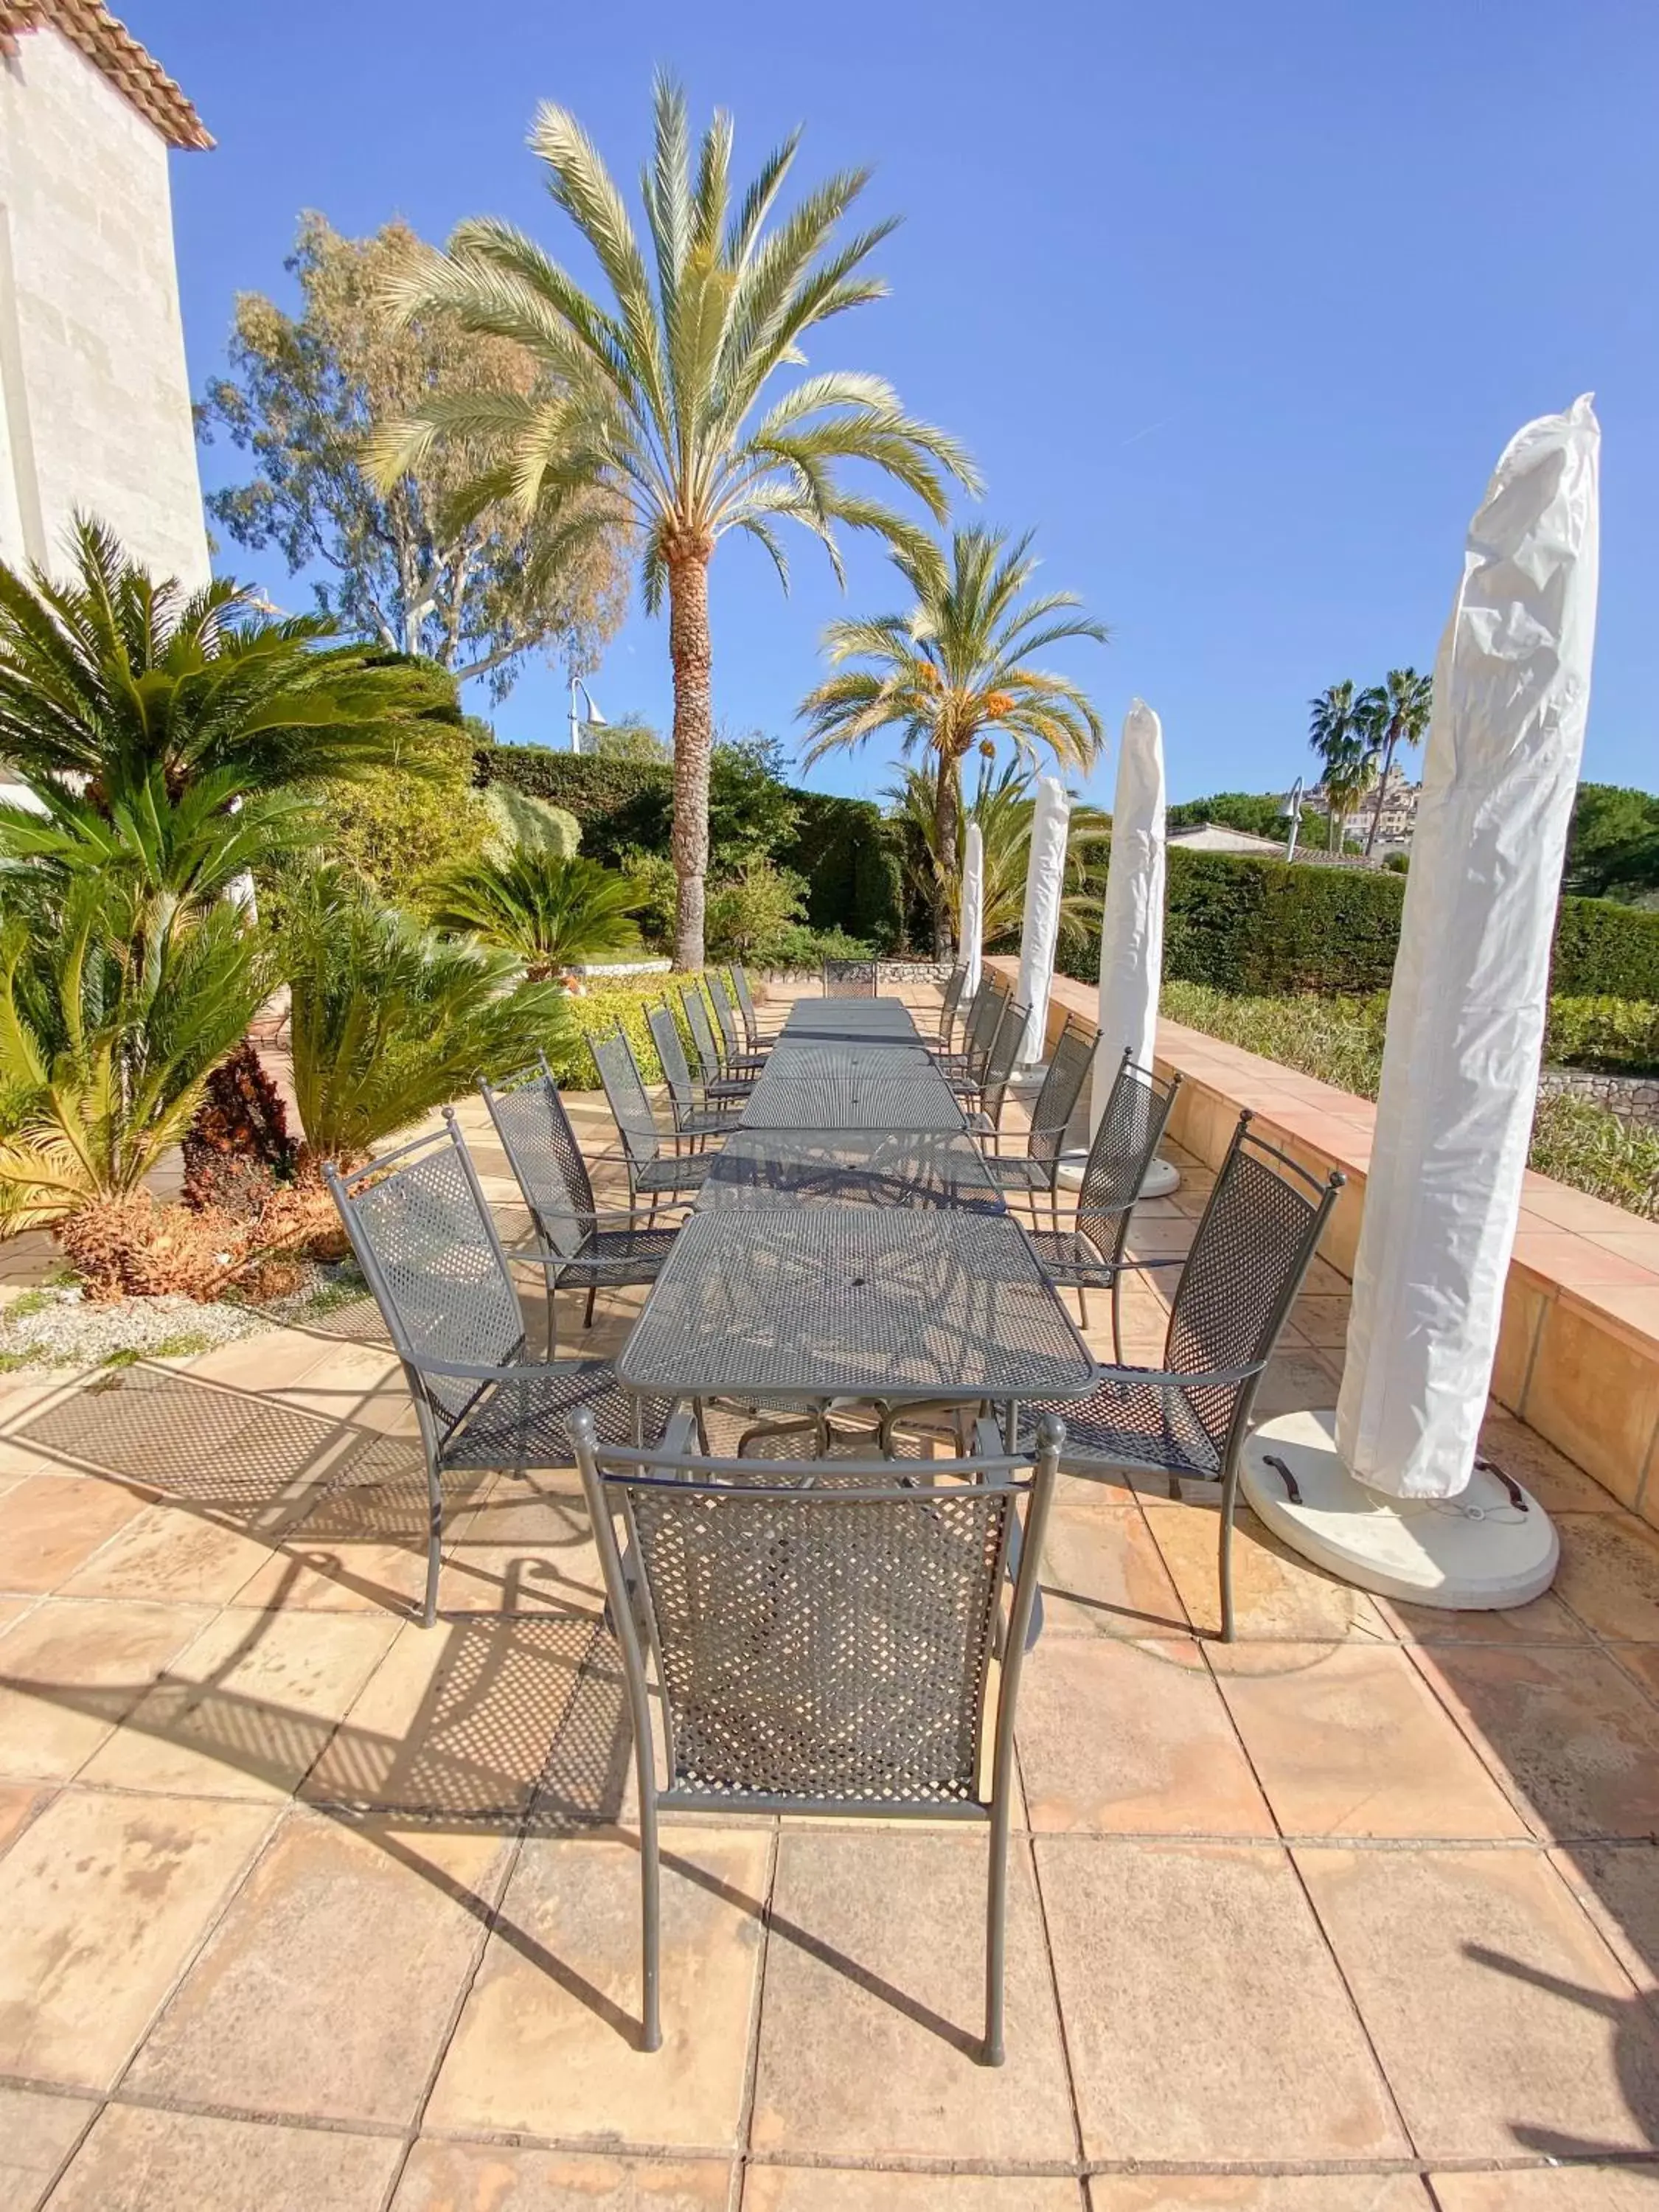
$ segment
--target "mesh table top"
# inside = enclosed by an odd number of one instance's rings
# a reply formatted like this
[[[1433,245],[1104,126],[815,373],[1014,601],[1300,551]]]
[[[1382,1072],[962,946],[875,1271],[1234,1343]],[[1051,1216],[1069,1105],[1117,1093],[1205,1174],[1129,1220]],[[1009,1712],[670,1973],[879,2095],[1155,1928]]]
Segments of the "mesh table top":
[[[813,1038],[916,1043],[919,1038],[908,1008],[897,999],[862,1000],[800,1000],[793,1006],[780,1036],[784,1042]]]
[[[1006,1211],[1004,1196],[970,1136],[955,1132],[739,1130],[716,1153],[696,1205],[699,1211],[797,1205],[852,1205],[923,1207],[962,1206],[998,1213]]]
[[[720,1208],[695,1215],[684,1227],[617,1364],[617,1376],[629,1388],[692,1397],[762,1392],[811,1400],[849,1394],[891,1401],[941,1398],[1012,1400],[1083,1395],[1093,1384],[1093,1358],[1039,1268],[1024,1234],[1008,1216],[956,1208],[788,1206],[765,1209]]]
[[[806,1077],[767,1070],[744,1107],[742,1122],[748,1129],[859,1129],[898,1131],[961,1131],[966,1127],[962,1108],[944,1077],[930,1066],[903,1073],[830,1068]]]

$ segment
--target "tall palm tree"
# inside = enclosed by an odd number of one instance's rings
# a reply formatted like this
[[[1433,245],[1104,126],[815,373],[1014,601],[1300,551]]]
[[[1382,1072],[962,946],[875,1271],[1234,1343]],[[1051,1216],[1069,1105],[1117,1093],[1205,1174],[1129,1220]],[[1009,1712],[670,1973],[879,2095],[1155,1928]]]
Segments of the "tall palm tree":
[[[1372,750],[1381,756],[1378,805],[1373,809],[1364,848],[1368,856],[1373,850],[1396,748],[1402,741],[1413,746],[1420,743],[1429,724],[1432,698],[1432,678],[1407,668],[1389,671],[1383,685],[1369,688],[1358,701],[1358,710],[1366,720],[1368,738]]]
[[[833,750],[855,748],[881,729],[896,729],[902,754],[927,754],[936,770],[936,816],[932,849],[939,875],[935,906],[937,955],[948,957],[954,945],[954,891],[962,807],[961,765],[970,750],[993,751],[1000,737],[1030,767],[1046,753],[1062,767],[1087,770],[1097,757],[1104,732],[1093,705],[1076,684],[1034,665],[1030,657],[1059,641],[1082,637],[1105,643],[1106,628],[1073,611],[1081,603],[1069,592],[1026,595],[1037,565],[1029,533],[1011,544],[1006,532],[975,526],[953,533],[947,562],[934,548],[896,550],[895,563],[915,597],[909,611],[832,623],[823,646],[831,665],[842,669],[809,693],[799,711],[809,725],[808,763]]]
[[[1373,781],[1371,726],[1351,679],[1330,685],[1310,702],[1310,744],[1323,763],[1321,781],[1328,803],[1328,844],[1331,850],[1340,851],[1346,815]]]
[[[836,245],[833,234],[867,182],[867,171],[841,172],[773,222],[799,134],[771,153],[735,204],[731,184],[732,120],[717,112],[699,147],[694,175],[684,94],[662,76],[654,85],[654,159],[641,177],[648,261],[623,200],[592,143],[567,110],[544,104],[530,136],[553,197],[593,252],[612,299],[602,306],[522,232],[492,218],[464,222],[442,253],[423,252],[393,287],[390,304],[401,318],[441,307],[471,331],[518,340],[543,373],[532,393],[442,396],[377,434],[370,458],[382,481],[393,481],[447,434],[493,441],[503,460],[474,490],[479,502],[511,495],[541,520],[536,559],[554,565],[596,533],[626,532],[638,542],[644,603],[654,613],[666,595],[674,692],[676,963],[685,969],[702,965],[709,762],[714,732],[708,572],[718,541],[739,530],[763,546],[787,588],[787,561],[775,526],[793,520],[821,539],[840,574],[834,525],[875,531],[896,546],[918,546],[917,526],[837,480],[842,462],[866,461],[917,496],[936,519],[946,510],[946,476],[976,489],[973,466],[953,439],[906,414],[890,386],[872,375],[835,370],[802,378],[757,416],[763,390],[779,370],[801,365],[811,328],[885,293],[864,264],[894,226],[884,222]]]
[[[71,540],[73,577],[60,582],[37,566],[25,574],[0,563],[0,750],[37,789],[79,793],[88,809],[108,819],[122,804],[150,805],[152,771],[160,771],[160,798],[169,804],[204,778],[221,776],[220,803],[357,774],[374,766],[425,767],[433,725],[424,718],[453,695],[448,679],[360,644],[325,644],[333,626],[319,617],[271,621],[252,611],[246,592],[222,579],[193,593],[139,567],[101,524],[77,517]]]

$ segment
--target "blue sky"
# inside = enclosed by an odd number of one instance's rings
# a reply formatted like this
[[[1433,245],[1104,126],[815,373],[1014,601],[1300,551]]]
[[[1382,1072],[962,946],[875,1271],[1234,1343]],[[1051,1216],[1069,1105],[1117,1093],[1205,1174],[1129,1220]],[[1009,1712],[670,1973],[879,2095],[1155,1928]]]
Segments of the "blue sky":
[[[302,207],[357,234],[399,214],[431,238],[474,212],[512,216],[581,266],[524,140],[538,99],[575,109],[630,190],[646,144],[652,69],[673,68],[701,113],[718,102],[736,116],[740,174],[795,122],[807,126],[798,177],[873,162],[867,208],[906,217],[879,258],[893,296],[832,326],[813,366],[857,365],[890,376],[911,407],[962,436],[988,476],[985,518],[1038,533],[1045,582],[1077,590],[1114,639],[1069,654],[1114,731],[1137,692],[1163,714],[1171,796],[1282,787],[1307,767],[1306,700],[1328,681],[1431,663],[1471,514],[1502,446],[1522,422],[1594,389],[1604,428],[1601,606],[1586,774],[1659,787],[1659,300],[1653,225],[1659,200],[1659,12],[1647,1],[1395,0],[1164,1],[1164,4],[901,4],[558,7],[501,0],[289,0],[280,9],[227,9],[222,0],[128,0],[127,19],[196,100],[220,147],[173,160],[178,246],[193,386],[220,368],[236,291],[274,290]],[[793,709],[816,675],[817,635],[843,601],[804,536],[787,601],[757,546],[725,544],[713,576],[717,713],[794,742]],[[592,683],[603,709],[668,720],[666,630],[635,611]],[[495,715],[504,738],[562,743],[562,683],[538,668]],[[854,549],[846,606],[872,611],[899,599],[879,553]],[[889,762],[879,750],[812,774],[830,787],[878,792]],[[233,480],[236,456],[222,445],[202,455],[208,482]],[[304,599],[276,563],[255,573],[289,605]]]

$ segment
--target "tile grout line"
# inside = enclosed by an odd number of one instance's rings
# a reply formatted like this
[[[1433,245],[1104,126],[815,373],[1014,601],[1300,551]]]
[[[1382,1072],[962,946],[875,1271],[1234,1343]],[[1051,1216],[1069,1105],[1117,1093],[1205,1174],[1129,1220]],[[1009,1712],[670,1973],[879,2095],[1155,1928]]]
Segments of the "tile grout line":
[[[1080,2172],[1086,2155],[1074,2064],[1060,1983],[1047,1901],[1043,1887],[1035,1834],[1027,1830],[1024,1840],[1029,1861],[1060,2045],[1073,2126],[1074,2151]],[[1016,1733],[1014,1757],[1022,1802],[1026,1804],[1023,1761]]]
[[[743,2199],[747,2194],[747,2176],[751,2148],[752,2124],[765,2014],[766,1986],[771,1956],[775,1904],[782,1837],[781,1822],[775,1818],[770,1822],[765,1885],[762,1914],[760,1952],[757,1963],[736,2136],[735,2154],[730,2166],[727,2185],[727,2212],[739,2212]]]

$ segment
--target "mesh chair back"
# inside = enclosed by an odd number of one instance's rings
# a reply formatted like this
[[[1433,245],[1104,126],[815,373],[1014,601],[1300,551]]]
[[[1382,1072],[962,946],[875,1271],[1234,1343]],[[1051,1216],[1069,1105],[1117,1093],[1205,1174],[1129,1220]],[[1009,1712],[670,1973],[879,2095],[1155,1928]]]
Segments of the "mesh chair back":
[[[750,1048],[757,1047],[761,1041],[761,1030],[757,1009],[744,969],[740,963],[732,963],[730,970],[732,981]]]
[[[611,1511],[621,1507],[641,1572],[663,1697],[669,1783],[663,1802],[749,1801],[860,1810],[982,1804],[980,1774],[988,1674],[1017,1512],[1030,1498],[1020,1580],[1036,1582],[1054,1465],[1003,1461],[930,1466],[934,1486],[901,1486],[890,1464],[834,1461],[791,1467],[787,1481],[757,1482],[755,1462],[674,1462],[632,1453],[584,1475],[602,1548],[617,1545]]]
[[[1166,1126],[1181,1079],[1167,1081],[1133,1062],[1130,1048],[1126,1048],[1085,1159],[1078,1198],[1076,1226],[1103,1257],[1119,1257],[1132,1211]]]
[[[872,998],[877,995],[877,964],[874,961],[854,960],[825,960],[823,964],[823,992],[825,998]]]
[[[592,1227],[596,1208],[592,1184],[581,1150],[544,1055],[535,1064],[496,1087],[480,1079],[479,1088],[543,1244],[551,1251],[568,1255],[579,1249]]]
[[[724,1048],[723,1057],[726,1065],[735,1062],[741,1055],[733,1006],[725,984],[717,971],[710,969],[706,972],[705,981]]]
[[[969,1002],[963,1023],[963,1049],[970,1075],[976,1074],[994,1034],[1001,1009],[997,977],[987,972]]]
[[[424,1372],[429,1362],[499,1367],[520,1357],[524,1344],[523,1319],[507,1262],[472,1164],[448,1109],[445,1127],[343,1178],[330,1165],[326,1176],[356,1258],[380,1308],[418,1405],[424,1400],[436,1420],[441,1442],[478,1392],[477,1381]]]
[[[720,1072],[720,1058],[709,1014],[708,1006],[699,986],[695,983],[679,988],[679,994],[700,1065],[702,1079],[706,1083],[717,1079]]]
[[[978,1079],[982,1105],[994,1121],[998,1121],[1028,1023],[1030,1008],[1010,995],[1000,1000],[998,1025]]]
[[[1336,1175],[1323,1183],[1277,1149],[1249,1133],[1248,1111],[1240,1120],[1175,1291],[1166,1343],[1165,1368],[1178,1374],[1259,1367],[1270,1355],[1343,1180]],[[1212,1443],[1222,1448],[1246,1384],[1203,1386],[1188,1391],[1189,1401]]]
[[[647,1023],[671,1097],[676,1107],[689,1110],[696,1109],[696,1091],[678,1028],[671,1008],[666,1003],[647,1010]]]
[[[618,1024],[613,1030],[592,1036],[589,1042],[629,1166],[634,1170],[657,1158],[662,1140],[639,1069],[625,1033]]]
[[[1052,1052],[1049,1065],[1032,1110],[1028,1150],[1031,1158],[1051,1164],[1057,1162],[1064,1147],[1065,1135],[1090,1070],[1093,1048],[1093,1036],[1069,1016]]]
[[[952,968],[943,989],[937,1037],[939,1045],[948,1050],[955,1023],[956,1013],[966,981],[967,970],[965,965],[958,964]]]

